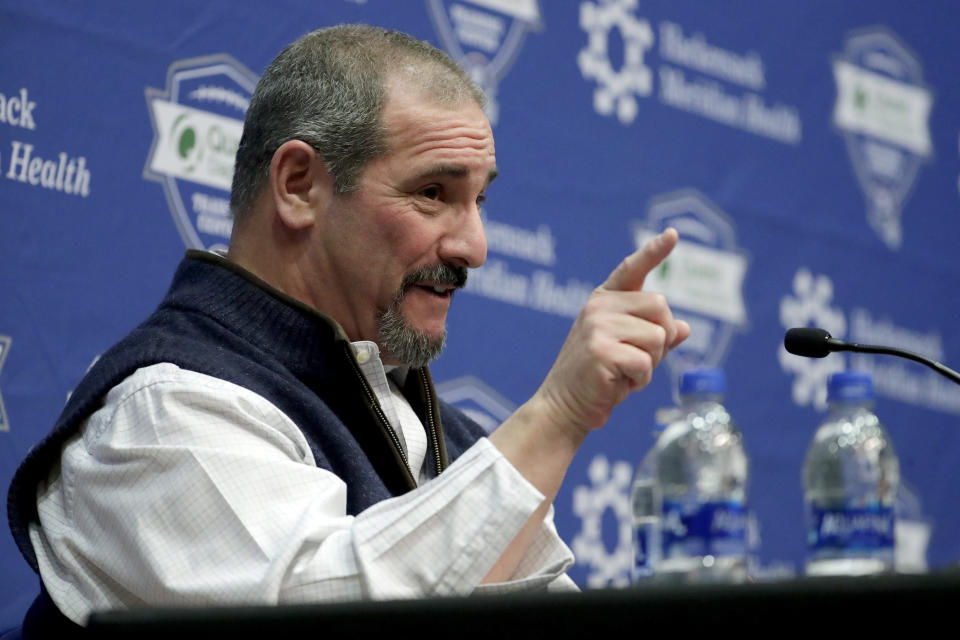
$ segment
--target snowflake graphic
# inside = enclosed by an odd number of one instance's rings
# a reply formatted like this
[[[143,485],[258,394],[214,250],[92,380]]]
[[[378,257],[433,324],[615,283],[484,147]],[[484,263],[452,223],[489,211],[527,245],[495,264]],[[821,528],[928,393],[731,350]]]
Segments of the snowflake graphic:
[[[793,283],[794,295],[783,296],[780,305],[780,320],[784,329],[809,326],[823,328],[836,338],[842,338],[846,332],[846,320],[843,312],[830,306],[833,293],[833,283],[826,275],[814,276],[805,268],[800,268],[795,275]],[[792,355],[781,345],[777,356],[784,371],[795,374],[792,390],[792,396],[795,403],[802,406],[812,403],[818,409],[825,409],[827,401],[827,380],[831,374],[846,369],[846,360],[842,354],[834,354],[822,359],[815,359]]]
[[[572,540],[572,548],[578,563],[587,565],[590,570],[587,576],[587,587],[624,586],[628,584],[633,558],[632,535],[632,518],[629,495],[629,488],[633,470],[629,463],[621,461],[614,463],[612,467],[604,455],[600,454],[594,457],[587,470],[592,486],[577,486],[573,492],[573,511],[581,520],[581,530]],[[602,538],[602,515],[608,509],[612,510],[618,520],[618,543],[611,553],[607,551]]]
[[[644,52],[653,44],[653,33],[648,21],[636,18],[633,13],[637,5],[636,0],[600,0],[599,4],[585,2],[580,5],[580,25],[589,35],[588,45],[578,53],[577,63],[584,78],[596,80],[599,84],[594,94],[594,108],[601,115],[610,115],[616,109],[617,116],[622,124],[630,124],[636,116],[638,106],[634,95],[647,96],[652,92],[652,73],[643,63]],[[624,64],[618,72],[613,69],[608,52],[609,34],[614,27],[619,29],[624,42]]]

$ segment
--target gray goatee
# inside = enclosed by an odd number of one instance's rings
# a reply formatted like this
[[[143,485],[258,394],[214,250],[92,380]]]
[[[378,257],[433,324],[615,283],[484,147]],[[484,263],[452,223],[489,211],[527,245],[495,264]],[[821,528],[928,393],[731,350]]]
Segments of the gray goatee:
[[[390,358],[413,368],[423,367],[440,355],[445,345],[446,337],[446,329],[438,336],[430,336],[411,325],[401,310],[401,305],[408,290],[415,285],[425,282],[454,285],[458,289],[465,285],[467,278],[467,268],[442,263],[435,265],[422,267],[405,277],[399,290],[388,308],[377,315],[379,346]]]

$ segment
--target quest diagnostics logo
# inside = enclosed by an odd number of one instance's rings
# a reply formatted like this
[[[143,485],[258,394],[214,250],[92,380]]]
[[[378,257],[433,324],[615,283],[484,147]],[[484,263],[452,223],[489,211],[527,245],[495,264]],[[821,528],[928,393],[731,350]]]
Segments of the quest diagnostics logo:
[[[832,122],[842,134],[860,186],[866,198],[868,222],[889,249],[898,250],[902,243],[901,213],[916,181],[921,163],[931,156],[933,150],[929,129],[929,117],[932,104],[932,93],[924,84],[919,59],[888,30],[879,27],[860,32],[848,38],[844,52],[833,59],[833,71],[837,86],[837,97]]]
[[[666,356],[674,381],[685,369],[704,366],[721,367],[734,333],[747,327],[748,319],[743,296],[743,285],[749,260],[737,243],[735,228],[730,218],[714,204],[696,190],[688,189],[655,197],[651,202],[646,220],[634,226],[634,240],[638,248],[668,227],[676,228],[679,235],[678,245],[666,260],[646,278],[645,290],[663,294],[670,303],[676,317],[687,321],[692,329],[691,337]]]
[[[199,249],[225,248],[233,225],[229,209],[229,197],[236,151],[242,134],[244,116],[258,77],[225,53],[175,62],[168,68],[166,89],[146,88],[146,97],[154,135],[143,177],[161,182],[173,218],[186,246]]]
[[[497,123],[499,115],[499,104],[497,98],[497,86],[515,62],[527,33],[542,28],[541,16],[537,0],[428,0],[427,4],[431,18],[444,48],[457,61],[484,92],[488,100],[486,114],[492,125]]]

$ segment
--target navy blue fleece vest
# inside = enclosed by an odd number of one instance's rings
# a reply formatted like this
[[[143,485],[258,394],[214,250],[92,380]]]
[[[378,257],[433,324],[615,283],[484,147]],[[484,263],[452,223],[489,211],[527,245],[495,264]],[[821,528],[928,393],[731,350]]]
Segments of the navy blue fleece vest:
[[[348,340],[338,325],[317,312],[274,289],[228,261],[211,253],[190,251],[178,269],[166,298],[148,319],[98,360],[74,391],[51,434],[32,450],[14,475],[8,498],[8,514],[13,535],[26,559],[37,570],[36,560],[28,535],[28,523],[37,520],[36,485],[58,461],[63,444],[102,403],[107,392],[139,368],[163,361],[232,382],[265,397],[285,413],[304,433],[318,466],[332,471],[347,483],[348,513],[355,514],[377,502],[413,489],[415,484],[373,394],[361,374]],[[429,451],[425,462],[437,473],[485,433],[480,426],[436,397],[427,368],[411,370],[403,391],[428,430]]]

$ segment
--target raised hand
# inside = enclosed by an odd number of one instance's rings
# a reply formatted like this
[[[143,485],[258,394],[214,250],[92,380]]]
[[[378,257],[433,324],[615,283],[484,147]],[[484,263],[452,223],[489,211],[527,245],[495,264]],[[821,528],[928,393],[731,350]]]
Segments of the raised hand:
[[[582,435],[603,425],[614,407],[630,393],[647,386],[654,370],[669,351],[689,336],[690,329],[686,322],[675,320],[663,295],[642,291],[646,276],[667,257],[679,240],[675,230],[667,229],[621,262],[602,285],[593,292],[575,322],[554,365],[537,394],[551,407],[557,425]]]

